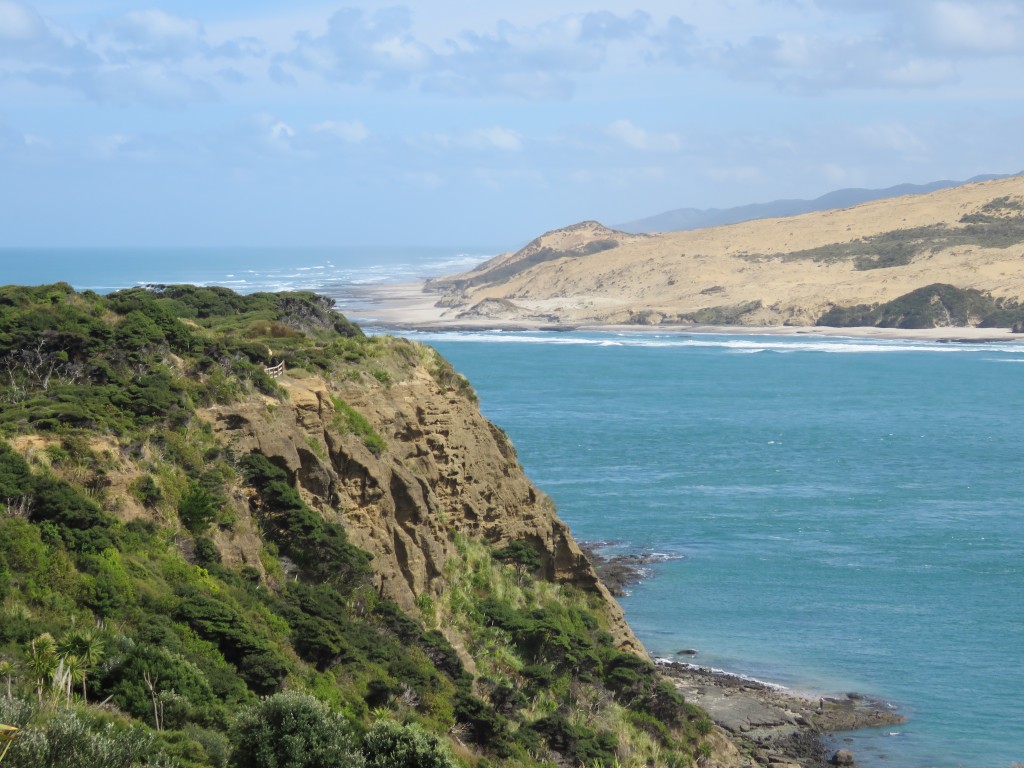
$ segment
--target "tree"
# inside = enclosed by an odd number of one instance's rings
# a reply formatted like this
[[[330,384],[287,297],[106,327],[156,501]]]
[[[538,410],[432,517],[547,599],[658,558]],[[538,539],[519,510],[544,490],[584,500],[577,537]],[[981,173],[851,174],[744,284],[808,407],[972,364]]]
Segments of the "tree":
[[[239,717],[235,730],[235,748],[231,764],[235,768],[320,768],[324,766],[337,766],[347,768],[363,768],[364,763],[361,755],[354,745],[348,724],[341,714],[333,711],[324,703],[309,695],[295,692],[283,692],[265,699],[244,711]]]
[[[447,748],[437,737],[426,732],[417,724],[404,725],[388,720],[381,720],[374,724],[364,738],[363,749],[367,768],[457,768]]]
[[[541,566],[542,562],[539,554],[531,544],[524,540],[517,540],[500,550],[494,552],[494,556],[498,559],[513,565],[517,574],[517,580],[521,584],[526,574],[536,572]]]
[[[56,644],[52,636],[48,633],[44,633],[30,642],[29,650],[26,665],[35,683],[38,703],[42,704],[43,690],[49,686],[58,665],[58,660],[56,654]]]
[[[94,630],[73,630],[62,637],[57,647],[58,655],[65,659],[72,655],[77,661],[80,675],[76,676],[76,681],[81,680],[83,702],[87,703],[87,675],[99,662],[104,656],[105,646],[103,638]]]
[[[193,482],[181,498],[178,507],[179,518],[184,526],[192,533],[202,533],[216,517],[218,512],[216,502],[212,494],[207,489],[197,482]]]
[[[7,659],[0,659],[0,677],[6,678],[6,699],[12,699],[12,680],[17,668],[14,662]]]

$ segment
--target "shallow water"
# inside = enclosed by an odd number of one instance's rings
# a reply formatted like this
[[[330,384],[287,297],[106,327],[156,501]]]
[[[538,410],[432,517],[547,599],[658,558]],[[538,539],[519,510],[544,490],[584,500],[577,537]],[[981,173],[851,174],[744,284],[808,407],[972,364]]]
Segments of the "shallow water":
[[[510,433],[527,473],[552,497],[579,539],[620,539],[636,547],[684,556],[655,567],[656,575],[623,599],[626,615],[652,653],[667,656],[682,648],[700,648],[699,662],[814,691],[861,691],[894,700],[912,719],[903,727],[848,735],[863,766],[1007,766],[1024,758],[1024,706],[1020,698],[1024,652],[1024,510],[1020,490],[1022,385],[1024,346],[636,334],[499,334],[425,335],[475,384],[485,413]]]

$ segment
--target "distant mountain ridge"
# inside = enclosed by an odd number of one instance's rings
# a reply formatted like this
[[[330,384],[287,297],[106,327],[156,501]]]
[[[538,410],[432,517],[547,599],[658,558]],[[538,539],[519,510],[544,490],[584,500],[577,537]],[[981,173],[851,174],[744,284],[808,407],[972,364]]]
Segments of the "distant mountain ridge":
[[[849,207],[872,201],[909,195],[922,194],[972,183],[1006,178],[1013,174],[990,174],[976,176],[964,181],[942,180],[920,185],[907,183],[881,189],[847,188],[827,193],[813,200],[795,199],[784,199],[723,209],[713,208],[709,209],[683,208],[667,211],[656,215],[617,225],[615,229],[631,233],[645,233],[692,230],[769,218],[782,218],[808,213]]]

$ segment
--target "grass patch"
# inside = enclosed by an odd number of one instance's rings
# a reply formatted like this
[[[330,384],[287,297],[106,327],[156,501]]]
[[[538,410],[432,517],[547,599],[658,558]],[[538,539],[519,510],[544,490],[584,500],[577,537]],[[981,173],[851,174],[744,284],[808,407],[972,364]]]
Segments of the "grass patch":
[[[378,456],[386,450],[386,442],[376,431],[368,419],[339,397],[332,398],[336,413],[334,424],[335,428],[344,433],[351,433],[361,437],[366,447],[373,453]]]

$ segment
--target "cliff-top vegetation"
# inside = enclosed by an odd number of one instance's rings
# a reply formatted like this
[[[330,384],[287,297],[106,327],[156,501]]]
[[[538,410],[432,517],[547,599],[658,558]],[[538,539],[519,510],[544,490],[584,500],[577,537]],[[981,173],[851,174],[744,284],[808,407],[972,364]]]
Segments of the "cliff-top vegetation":
[[[293,470],[259,449],[241,449],[203,415],[220,406],[249,403],[268,416],[289,406],[289,388],[267,372],[282,361],[289,376],[326,383],[331,440],[354,441],[375,457],[388,457],[401,440],[357,406],[418,370],[444,395],[472,401],[470,385],[431,351],[403,340],[369,337],[334,311],[330,301],[308,293],[238,295],[224,289],[164,285],[103,296],[60,285],[0,288],[0,722],[21,728],[2,766],[270,768],[327,766],[688,765],[710,752],[708,721],[656,675],[649,661],[616,645],[602,599],[578,587],[546,580],[537,542],[522,541],[495,547],[486,537],[453,533],[440,587],[422,591],[405,611],[387,595],[373,553],[354,545],[343,511],[315,505]],[[334,449],[304,433],[295,440],[328,464]]]

